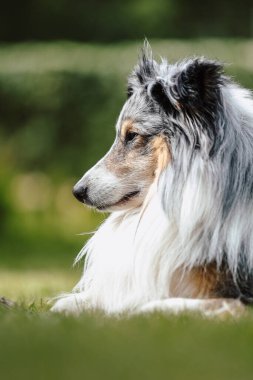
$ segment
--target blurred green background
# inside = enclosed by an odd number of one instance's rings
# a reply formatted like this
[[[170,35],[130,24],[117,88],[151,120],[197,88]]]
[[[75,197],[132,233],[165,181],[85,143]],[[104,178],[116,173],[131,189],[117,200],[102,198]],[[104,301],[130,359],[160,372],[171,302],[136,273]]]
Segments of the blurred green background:
[[[34,312],[46,310],[45,297],[51,297],[62,291],[69,291],[80,276],[82,268],[72,268],[72,262],[89,235],[81,235],[94,230],[105,216],[85,208],[73,198],[71,191],[74,184],[109,148],[114,138],[114,125],[125,99],[126,79],[136,61],[145,36],[149,39],[156,58],[163,56],[173,62],[186,56],[203,55],[223,61],[228,74],[244,86],[253,89],[253,1],[151,0],[104,1],[100,0],[51,1],[45,0],[10,0],[1,4],[0,21],[0,238],[0,294],[18,301],[25,313],[29,310],[29,317],[0,312],[0,332],[1,344],[9,359],[14,350],[17,357],[22,347],[13,343],[16,339],[25,342],[26,352],[17,363],[21,378],[35,378],[36,366],[26,371],[24,355],[31,355],[31,348],[38,363],[40,356],[51,355],[48,348],[55,338],[54,354],[61,365],[70,356],[74,367],[76,353],[79,363],[73,378],[82,378],[80,352],[61,351],[64,340],[70,341],[90,357],[88,379],[97,379],[92,370],[93,359],[98,355],[98,360],[109,374],[114,359],[105,362],[104,356],[110,353],[109,347],[99,351],[101,330],[104,322],[92,318],[78,323],[62,321],[44,314],[41,320],[34,320]],[[167,378],[166,366],[159,366],[159,345],[167,346],[179,355],[192,351],[185,368],[181,370],[182,379],[188,374],[201,350],[196,347],[192,350],[190,336],[198,333],[198,322],[192,323],[189,319],[169,322],[169,336],[166,335],[166,320],[142,320],[116,327],[110,322],[105,340],[111,347],[112,356],[117,351],[126,356],[135,340],[139,342],[129,360],[135,370],[135,358],[155,358],[157,378]],[[221,379],[252,379],[252,365],[244,366],[247,355],[238,363],[245,372],[226,371],[226,365],[219,367]],[[209,354],[213,355],[219,340],[220,328],[216,326],[207,328],[211,344]],[[116,372],[107,378],[133,378],[129,368],[125,371],[123,356],[119,359]],[[71,378],[65,362],[66,370],[53,367],[53,359],[51,365],[52,378]],[[7,372],[12,364],[7,360],[1,363],[6,379],[15,378],[15,372]],[[250,354],[250,339],[244,341],[242,336],[240,345]],[[201,322],[200,346],[205,340],[205,325]],[[155,378],[155,372],[143,371],[145,378]],[[203,379],[203,365],[193,379]],[[228,342],[232,330],[231,324],[224,333]],[[89,336],[90,342],[83,343],[81,331]],[[51,340],[40,339],[42,334],[53,334]],[[229,361],[226,344],[221,354]],[[29,349],[29,335],[34,336],[35,342]],[[251,320],[245,330],[252,336]],[[205,361],[208,347],[200,359]],[[190,334],[180,334],[189,327]],[[237,330],[232,340],[241,334]],[[42,341],[41,350],[35,349]],[[21,325],[22,335],[17,329]],[[175,367],[171,373],[176,376]],[[45,375],[37,375],[43,380]]]

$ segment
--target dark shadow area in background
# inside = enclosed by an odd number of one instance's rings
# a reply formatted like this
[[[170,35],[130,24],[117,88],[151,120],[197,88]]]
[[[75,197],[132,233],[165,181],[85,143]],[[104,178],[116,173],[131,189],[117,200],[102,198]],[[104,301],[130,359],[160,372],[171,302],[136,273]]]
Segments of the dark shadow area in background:
[[[115,0],[77,0],[73,1],[67,0],[54,1],[50,0],[10,0],[1,3],[0,24],[0,41],[7,42],[33,40],[53,40],[58,39],[97,42],[109,42],[136,39],[141,39],[145,36],[149,38],[182,38],[205,37],[251,37],[253,32],[253,6],[251,0],[207,0],[203,1],[197,0],[127,0],[123,1]]]

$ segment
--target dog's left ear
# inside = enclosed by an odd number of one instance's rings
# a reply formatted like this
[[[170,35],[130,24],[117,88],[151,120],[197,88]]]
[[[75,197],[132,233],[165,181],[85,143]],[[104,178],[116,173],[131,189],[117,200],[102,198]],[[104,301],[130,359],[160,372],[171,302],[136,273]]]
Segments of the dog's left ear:
[[[203,104],[214,100],[219,90],[219,87],[222,82],[222,78],[223,66],[219,62],[203,59],[194,59],[188,63],[185,69],[180,72],[176,80],[175,89],[175,94],[180,102],[184,105],[194,106],[202,103]]]
[[[180,65],[178,72],[174,74],[170,80],[171,84],[168,84],[164,81],[158,80],[150,87],[149,92],[152,97],[167,111],[169,111],[171,107],[178,110],[190,107],[197,107],[207,104],[213,104],[217,97],[219,91],[219,87],[222,82],[222,77],[223,67],[219,62],[198,58],[199,59],[194,59]]]

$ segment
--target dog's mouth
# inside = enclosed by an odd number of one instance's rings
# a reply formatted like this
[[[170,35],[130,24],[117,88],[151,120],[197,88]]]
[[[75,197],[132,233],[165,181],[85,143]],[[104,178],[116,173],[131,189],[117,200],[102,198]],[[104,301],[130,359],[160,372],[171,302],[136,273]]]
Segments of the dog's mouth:
[[[140,192],[141,191],[138,190],[130,192],[123,196],[120,200],[113,204],[107,205],[96,206],[97,209],[101,211],[107,209],[114,207],[120,206],[125,204],[126,203],[131,199],[137,196]]]

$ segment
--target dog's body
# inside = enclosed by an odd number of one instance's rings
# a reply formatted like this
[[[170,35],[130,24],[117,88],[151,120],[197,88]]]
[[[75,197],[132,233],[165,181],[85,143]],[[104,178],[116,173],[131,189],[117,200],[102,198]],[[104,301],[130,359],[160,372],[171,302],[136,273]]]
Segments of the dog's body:
[[[233,313],[241,310],[241,302],[250,303],[253,298],[253,103],[251,92],[239,87],[222,74],[222,68],[219,63],[201,58],[187,60],[170,66],[164,59],[161,64],[155,63],[147,46],[138,65],[129,79],[128,92],[129,97],[121,112],[117,125],[117,137],[111,149],[75,186],[74,193],[79,200],[100,210],[105,210],[113,212],[90,240],[79,255],[78,260],[87,254],[83,277],[72,293],[59,299],[52,310],[75,314],[90,309],[101,309],[107,313],[138,312],[157,310],[177,311],[186,310],[198,310],[208,313],[217,313],[227,310]]]

